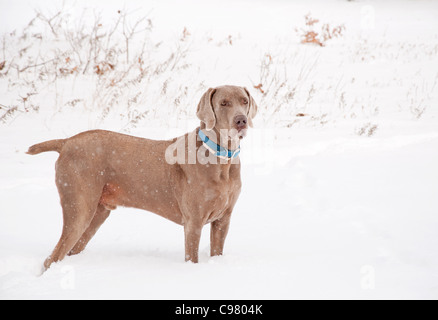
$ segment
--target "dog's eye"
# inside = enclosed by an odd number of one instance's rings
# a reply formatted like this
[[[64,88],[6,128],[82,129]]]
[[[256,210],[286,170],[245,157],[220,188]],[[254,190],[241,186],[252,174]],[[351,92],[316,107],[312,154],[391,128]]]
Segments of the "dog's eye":
[[[229,105],[228,101],[222,101],[221,104],[221,106],[225,106]]]
[[[248,104],[248,100],[246,99],[244,99],[243,102],[244,104]]]

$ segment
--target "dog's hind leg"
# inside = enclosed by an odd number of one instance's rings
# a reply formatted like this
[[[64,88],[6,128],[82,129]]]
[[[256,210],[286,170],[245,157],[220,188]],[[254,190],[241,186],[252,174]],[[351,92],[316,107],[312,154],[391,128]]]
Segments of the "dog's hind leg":
[[[61,204],[63,211],[63,230],[59,241],[52,253],[44,262],[44,266],[47,270],[52,263],[62,260],[73,248],[92,222],[95,215],[102,187],[95,187],[100,183],[91,177],[84,179],[78,175],[72,175],[68,173],[62,173],[57,170],[57,174],[56,181],[61,200]]]
[[[67,255],[74,255],[79,253],[83,251],[89,242],[98,230],[108,217],[111,211],[101,204],[99,204],[93,218],[88,227],[82,235],[75,245]]]

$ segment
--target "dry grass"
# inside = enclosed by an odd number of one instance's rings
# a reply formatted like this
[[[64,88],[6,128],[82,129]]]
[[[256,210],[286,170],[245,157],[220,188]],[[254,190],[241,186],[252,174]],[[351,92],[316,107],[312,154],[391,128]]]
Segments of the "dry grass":
[[[310,13],[305,16],[305,28],[295,30],[300,33],[302,39],[300,43],[307,44],[315,44],[322,47],[325,46],[327,41],[336,38],[341,37],[345,29],[344,24],[332,27],[327,23],[325,23],[320,26],[319,19],[312,18]]]
[[[172,80],[169,74],[190,68],[186,58],[190,45],[188,39],[191,33],[184,28],[183,36],[176,44],[171,52],[162,48],[160,42],[154,43],[149,39],[153,28],[152,22],[147,16],[136,18],[132,12],[118,11],[116,19],[109,23],[103,23],[100,13],[83,10],[83,18],[73,25],[68,22],[69,17],[68,10],[62,8],[53,14],[49,14],[36,11],[35,16],[25,28],[4,34],[1,41],[3,57],[0,57],[0,78],[5,80],[7,91],[15,94],[16,99],[8,103],[2,99],[3,105],[0,109],[0,121],[6,123],[23,112],[37,112],[40,108],[41,97],[54,91],[55,102],[59,112],[63,107],[73,107],[86,109],[92,106],[94,110],[101,110],[100,116],[101,122],[112,113],[120,114],[126,123],[125,128],[134,127],[151,111],[144,108],[147,95],[158,82],[167,87]],[[84,90],[70,88],[68,95],[61,92],[68,83],[89,83],[93,84]],[[119,106],[125,106],[122,111]],[[136,88],[141,88],[141,93]]]
[[[356,129],[356,134],[360,136],[365,136],[369,137],[373,136],[376,132],[378,128],[378,125],[370,122],[368,122]]]
[[[125,132],[146,123],[146,119],[165,121],[179,119],[193,119],[193,105],[207,87],[203,82],[213,69],[201,70],[207,65],[203,60],[198,64],[200,46],[218,53],[236,53],[242,40],[240,35],[221,36],[216,39],[208,35],[201,41],[187,28],[181,28],[172,41],[152,41],[153,23],[147,16],[137,17],[131,12],[119,11],[111,22],[104,22],[98,12],[83,12],[88,18],[80,19],[73,25],[68,23],[68,14],[62,9],[51,14],[35,12],[35,16],[24,28],[0,35],[0,84],[6,93],[0,99],[0,124],[6,124],[23,114],[39,112],[50,106],[55,114],[70,108],[93,113],[94,126],[115,118]],[[297,30],[301,42],[283,43],[262,52],[258,63],[253,63],[253,70],[246,70],[252,84],[252,91],[258,103],[260,112],[257,121],[278,127],[289,127],[301,125],[321,126],[341,120],[355,119],[352,128],[357,135],[372,136],[376,134],[375,117],[391,108],[392,98],[399,111],[409,113],[414,120],[423,118],[433,104],[438,76],[425,78],[423,72],[425,68],[401,73],[397,76],[386,72],[377,77],[367,71],[376,61],[390,61],[409,63],[423,59],[434,59],[438,51],[438,44],[393,43],[385,39],[375,42],[359,37],[356,42],[343,43],[339,46],[329,46],[330,40],[344,36],[345,27],[341,24],[333,27],[308,14],[305,18],[305,27]],[[222,57],[215,57],[225,69],[235,67],[220,61]],[[364,125],[354,128],[359,119],[364,119]]]

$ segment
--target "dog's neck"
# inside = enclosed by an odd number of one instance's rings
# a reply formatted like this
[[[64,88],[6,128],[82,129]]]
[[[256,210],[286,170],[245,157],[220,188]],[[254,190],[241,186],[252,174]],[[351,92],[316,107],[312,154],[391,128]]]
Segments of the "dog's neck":
[[[206,130],[205,126],[206,125],[202,122],[201,121],[200,128],[204,133],[207,137],[215,143],[229,150],[236,150],[240,145],[240,141],[237,137],[237,139],[230,139],[228,135],[222,133],[215,127],[211,130]]]
[[[238,156],[236,158],[223,162],[225,160],[219,158],[213,163],[209,163],[209,165],[202,165],[200,170],[205,170],[211,181],[219,181],[233,179],[240,179],[240,160]],[[221,140],[220,132],[215,129],[208,131],[206,130],[205,126],[202,122],[199,129],[202,130],[209,139],[214,139],[213,141],[216,143]],[[221,146],[229,148],[230,150],[234,150],[239,147],[239,142],[235,143],[228,143],[228,137],[222,137],[225,141]],[[196,138],[197,144],[197,148],[203,147],[203,142]],[[195,134],[197,135],[197,130],[195,130]]]

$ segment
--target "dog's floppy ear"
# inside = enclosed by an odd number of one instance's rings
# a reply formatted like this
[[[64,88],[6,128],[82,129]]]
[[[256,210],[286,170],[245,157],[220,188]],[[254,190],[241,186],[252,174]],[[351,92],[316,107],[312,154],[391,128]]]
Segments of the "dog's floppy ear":
[[[252,119],[255,117],[258,109],[258,107],[254,100],[247,89],[244,86],[243,90],[244,89],[248,96],[249,102],[249,108],[247,116],[248,118],[248,123],[250,127],[253,127]]]
[[[213,88],[209,88],[203,95],[198,105],[196,114],[199,119],[203,122],[204,122],[206,126],[206,130],[210,131],[211,130],[213,129],[216,123],[216,118],[213,109],[212,101],[213,95],[216,91],[217,90]]]

